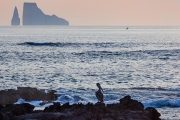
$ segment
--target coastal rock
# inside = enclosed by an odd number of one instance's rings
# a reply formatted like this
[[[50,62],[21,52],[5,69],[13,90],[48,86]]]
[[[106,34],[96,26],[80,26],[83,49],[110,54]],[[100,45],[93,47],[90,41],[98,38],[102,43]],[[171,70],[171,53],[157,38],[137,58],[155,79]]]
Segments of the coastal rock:
[[[51,106],[45,108],[44,111],[45,112],[60,112],[62,108],[60,104],[61,103],[55,103],[54,101],[53,105],[49,105]]]
[[[45,90],[40,90],[36,88],[26,87],[18,87],[17,90],[12,89],[4,90],[0,91],[0,104],[3,105],[8,104],[12,104],[18,101],[19,98],[25,99],[27,101],[37,100],[52,101],[57,99],[57,98],[56,94],[53,93],[57,92],[55,90],[51,90],[46,93]]]
[[[58,112],[54,112],[48,113],[38,112],[40,113],[25,114],[27,115],[17,116],[13,119],[16,120],[31,120],[29,119],[34,120],[60,120],[60,119],[57,119],[61,116],[63,116],[63,114]],[[64,119],[61,119],[61,120],[62,120]]]
[[[24,3],[23,14],[23,25],[69,25],[69,22],[62,18],[57,17],[56,15],[51,15],[53,16],[46,15],[38,8],[36,3]]]
[[[145,109],[145,112],[148,117],[152,120],[160,120],[160,118],[159,118],[161,115],[155,108],[149,107]]]
[[[29,113],[33,112],[34,106],[27,103],[22,103],[24,104],[16,104],[18,105],[12,104],[8,104],[0,111],[3,113],[9,113],[9,112],[16,116],[17,116]]]
[[[99,103],[99,102],[95,104],[89,103],[85,105],[81,103],[71,105],[68,103],[66,103],[62,105],[58,102],[54,102],[51,106],[47,107],[43,110],[37,110],[33,111],[34,107],[34,106],[27,103],[21,104],[9,104],[2,106],[0,106],[0,119],[5,120],[19,120],[34,119],[45,120],[43,119],[50,120],[88,120],[86,119],[93,120],[160,120],[160,115],[158,111],[154,108],[146,108],[144,111],[144,106],[139,102],[135,100],[131,99],[131,97],[130,96],[126,96],[121,99],[120,98],[120,103],[114,104],[105,105],[104,103]],[[32,93],[35,91],[39,91],[35,88],[31,88],[27,87],[28,88],[18,88],[18,90]],[[14,92],[14,89],[9,91]]]
[[[4,107],[0,110],[0,120],[13,120],[16,116],[20,116],[25,114],[29,114],[33,112],[34,106],[27,103],[22,103],[24,104],[17,104],[19,105],[11,104],[4,105],[6,106]]]
[[[0,112],[0,120],[12,120],[16,117],[15,116],[14,114],[10,112],[4,113]]]
[[[150,120],[150,118],[145,115],[143,111],[128,111],[124,118],[127,120]]]
[[[0,106],[0,110],[4,108],[1,104]]]
[[[11,25],[20,25],[20,20],[18,12],[17,7],[15,7],[13,15],[11,22]]]
[[[137,100],[130,99],[132,98],[129,96],[125,96],[124,98],[120,99],[120,107],[123,109],[137,110],[143,111],[144,109],[144,107],[142,103],[137,101]]]

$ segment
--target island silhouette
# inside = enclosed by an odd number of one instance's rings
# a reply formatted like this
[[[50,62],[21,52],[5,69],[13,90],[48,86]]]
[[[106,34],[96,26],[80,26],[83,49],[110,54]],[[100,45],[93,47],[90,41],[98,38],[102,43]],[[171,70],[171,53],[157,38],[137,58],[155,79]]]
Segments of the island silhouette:
[[[26,3],[25,1],[24,5],[23,10],[22,25],[69,25],[69,22],[66,20],[62,18],[57,17],[56,15],[52,15],[52,16],[44,14],[40,8],[39,9],[36,3]],[[20,25],[20,20],[17,7],[15,7],[13,16],[11,21],[11,25]]]

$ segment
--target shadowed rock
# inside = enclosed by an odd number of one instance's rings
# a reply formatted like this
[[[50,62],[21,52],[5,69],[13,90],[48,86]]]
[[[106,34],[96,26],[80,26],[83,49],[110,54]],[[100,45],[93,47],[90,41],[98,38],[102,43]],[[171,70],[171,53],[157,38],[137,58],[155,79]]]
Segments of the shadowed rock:
[[[142,103],[137,101],[137,100],[130,99],[132,98],[129,96],[125,96],[124,98],[120,99],[120,107],[123,109],[137,110],[139,110],[143,111],[144,109],[144,107]]]
[[[64,114],[57,112],[45,113],[39,112],[41,113],[36,113],[30,114],[19,116],[14,118],[14,120],[31,120],[29,119],[34,120],[61,120],[59,119],[58,119],[59,117],[64,115]],[[60,119],[62,120],[64,119]]]
[[[24,104],[16,104],[18,105],[12,104],[8,104],[2,109],[1,110],[2,113],[6,113],[10,112],[17,116],[22,115],[24,114],[33,112],[34,106],[27,103],[22,103]]]
[[[59,104],[61,103],[58,103],[54,102],[53,105],[51,105],[45,108],[44,111],[45,112],[60,112],[62,109],[61,105]]]
[[[148,117],[152,120],[160,120],[160,118],[159,118],[161,115],[155,108],[149,107],[145,109],[145,112]]]
[[[0,106],[0,112],[1,110],[1,109],[5,108],[1,105]]]
[[[8,104],[12,104],[18,101],[19,98],[22,98],[28,101],[37,100],[44,100],[49,101],[56,100],[57,98],[57,96],[53,93],[57,92],[55,90],[51,90],[46,93],[45,90],[40,90],[36,88],[26,87],[18,87],[17,90],[12,89],[4,90],[0,91],[0,104],[3,105]]]
[[[3,106],[1,106],[0,113],[0,119],[5,120],[24,120],[28,119],[49,120],[160,120],[160,115],[156,109],[154,108],[146,108],[144,111],[144,106],[139,102],[135,100],[131,99],[131,97],[129,96],[125,96],[124,98],[120,99],[120,103],[116,104],[104,105],[106,104],[98,102],[95,104],[89,103],[85,105],[84,105],[80,103],[71,105],[68,103],[61,105],[60,103],[54,102],[52,106],[47,107],[43,110],[33,111],[34,108],[35,107],[27,103],[25,104],[10,104]]]

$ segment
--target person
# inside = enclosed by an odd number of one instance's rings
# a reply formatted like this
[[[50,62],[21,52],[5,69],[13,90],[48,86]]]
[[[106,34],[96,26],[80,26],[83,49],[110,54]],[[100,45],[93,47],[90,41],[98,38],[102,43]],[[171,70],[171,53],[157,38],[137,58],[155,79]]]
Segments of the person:
[[[98,100],[98,102],[99,102],[103,103],[104,101],[103,90],[98,82],[96,85],[99,89],[99,90],[95,92],[96,96]]]

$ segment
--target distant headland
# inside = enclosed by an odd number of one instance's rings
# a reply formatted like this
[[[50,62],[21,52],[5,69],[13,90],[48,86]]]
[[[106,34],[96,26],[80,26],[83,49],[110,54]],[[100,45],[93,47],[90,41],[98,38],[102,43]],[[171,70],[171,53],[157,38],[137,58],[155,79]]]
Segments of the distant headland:
[[[52,15],[52,16],[44,14],[41,9],[39,9],[36,3],[24,3],[23,11],[22,24],[23,25],[69,25],[69,22],[66,20],[62,18],[57,17],[56,15]],[[11,25],[20,25],[20,20],[17,8],[15,6],[13,17],[11,21]]]

